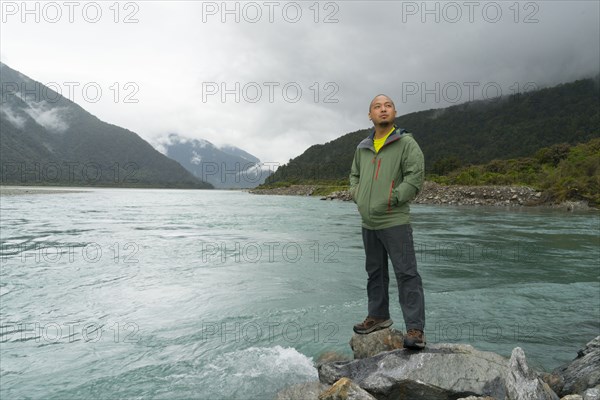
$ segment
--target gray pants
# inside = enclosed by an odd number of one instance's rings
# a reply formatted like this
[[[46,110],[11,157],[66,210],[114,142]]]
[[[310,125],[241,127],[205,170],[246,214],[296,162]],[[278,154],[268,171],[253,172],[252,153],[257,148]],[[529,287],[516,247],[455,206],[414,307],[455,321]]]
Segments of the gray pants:
[[[368,315],[377,318],[389,318],[389,301],[388,288],[389,284],[388,263],[388,254],[392,262],[399,290],[399,300],[407,330],[412,329],[424,330],[425,322],[424,297],[421,278],[418,272],[412,234],[411,224],[405,224],[379,230],[371,230],[362,228],[363,241],[366,255],[366,270],[368,274],[367,290],[368,294]]]

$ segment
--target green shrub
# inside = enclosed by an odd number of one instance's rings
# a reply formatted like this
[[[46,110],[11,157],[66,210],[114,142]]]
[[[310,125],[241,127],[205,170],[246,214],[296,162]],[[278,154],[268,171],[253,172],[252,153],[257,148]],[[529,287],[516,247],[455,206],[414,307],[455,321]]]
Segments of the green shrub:
[[[545,192],[548,198],[558,202],[568,200],[586,200],[593,206],[600,205],[600,137],[585,143],[572,146],[564,144],[555,145],[539,150],[533,158],[523,158],[508,160],[494,160],[487,164],[464,167],[452,172],[446,176],[431,176],[431,180],[443,184],[478,185],[526,185]]]

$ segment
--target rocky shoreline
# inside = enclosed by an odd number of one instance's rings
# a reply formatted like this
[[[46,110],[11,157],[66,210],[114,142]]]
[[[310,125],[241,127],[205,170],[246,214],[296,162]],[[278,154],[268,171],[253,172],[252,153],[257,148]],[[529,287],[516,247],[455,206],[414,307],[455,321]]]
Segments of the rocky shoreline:
[[[354,360],[328,352],[317,361],[319,381],[302,383],[285,388],[276,395],[277,400],[428,400],[600,400],[600,336],[593,339],[579,352],[574,360],[557,368],[550,373],[539,373],[528,365],[524,351],[519,347],[514,348],[509,359],[492,352],[480,351],[469,345],[445,343],[429,345],[421,352],[402,348],[403,336],[402,332],[389,328],[366,335],[353,335],[350,345],[354,353]]]
[[[281,195],[304,196],[312,196],[313,194],[319,186],[317,185],[292,185],[285,187],[271,188],[267,189],[259,188],[254,188],[247,191],[252,194],[267,195]]]
[[[441,185],[434,182],[426,181],[419,195],[413,200],[413,204],[456,205],[518,207],[542,206],[572,211],[589,209],[588,203],[581,201],[568,201],[558,204],[553,202],[542,192],[529,187],[521,186],[494,186],[490,185],[480,186],[454,185]],[[313,196],[321,186],[315,185],[292,185],[287,187],[268,189],[253,189],[248,192],[255,194]],[[336,191],[321,197],[322,200],[332,200],[353,201],[348,190]]]
[[[0,186],[0,196],[16,196],[27,195],[50,194],[77,193],[82,193],[89,192],[89,190],[82,190],[65,187],[42,187],[20,186]]]

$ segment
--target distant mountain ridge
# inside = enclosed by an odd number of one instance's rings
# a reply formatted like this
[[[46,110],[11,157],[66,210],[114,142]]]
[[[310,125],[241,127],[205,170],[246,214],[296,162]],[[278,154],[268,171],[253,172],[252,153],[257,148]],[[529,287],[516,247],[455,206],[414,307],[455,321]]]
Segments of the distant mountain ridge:
[[[123,128],[102,121],[72,101],[0,62],[0,162],[2,166],[0,180],[3,184],[86,186],[152,187],[179,188],[213,188],[210,184],[201,181],[176,162],[163,155],[135,133]],[[28,89],[37,87],[33,96]]]
[[[491,100],[475,101],[440,109],[435,109],[407,114],[396,118],[396,124],[412,133],[425,154],[427,173],[444,174],[451,167],[485,163],[497,159],[506,159],[530,156],[541,148],[560,143],[576,144],[583,143],[600,136],[600,105],[599,76],[552,87]],[[313,145],[302,154],[280,167],[266,180],[267,184],[313,180],[347,180],[354,152],[358,143],[370,134],[371,128],[346,134],[328,143]],[[397,103],[397,109],[401,113],[401,106]]]
[[[225,145],[218,148],[220,149],[220,150],[228,154],[234,155],[254,163],[260,163],[260,159],[249,153],[235,146],[231,145]]]
[[[158,140],[155,146],[166,155],[179,163],[198,178],[211,184],[216,188],[253,188],[262,183],[271,173],[267,167],[261,164],[258,158],[235,146],[229,145],[219,147],[204,139],[193,139],[172,133],[167,136]]]

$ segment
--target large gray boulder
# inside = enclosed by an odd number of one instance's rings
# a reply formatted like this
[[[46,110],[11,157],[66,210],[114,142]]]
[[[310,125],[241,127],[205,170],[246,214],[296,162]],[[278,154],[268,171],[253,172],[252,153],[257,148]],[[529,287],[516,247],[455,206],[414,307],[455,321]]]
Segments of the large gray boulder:
[[[571,394],[582,394],[588,389],[593,388],[600,384],[600,336],[598,336],[586,344],[586,347],[578,351],[578,356],[572,361],[559,367],[553,371],[553,374],[560,376],[563,383],[562,387],[554,388],[560,396],[565,396]]]
[[[350,346],[354,354],[354,359],[360,359],[370,357],[378,354],[382,352],[394,350],[403,348],[403,341],[404,337],[402,332],[392,328],[387,328],[368,334],[354,334],[350,341]]]
[[[479,351],[469,345],[461,344],[439,344],[427,346],[422,352],[404,349],[382,353],[372,357],[346,362],[325,363],[318,368],[320,382],[327,384],[331,384],[346,376],[378,399],[445,400],[471,396],[489,396],[501,400],[558,400],[557,396],[527,365],[525,356],[520,348],[515,349],[510,360],[495,353]]]
[[[457,398],[472,395],[486,395],[501,399],[506,397],[504,378],[508,372],[508,364],[507,359],[495,353],[478,351],[469,345],[459,344],[439,344],[427,346],[423,351],[415,351],[404,349],[387,352],[368,358],[345,362],[340,362],[321,365],[318,371],[320,382],[331,384],[343,377],[347,377],[379,399],[409,398],[413,400],[446,400],[451,397]]]

